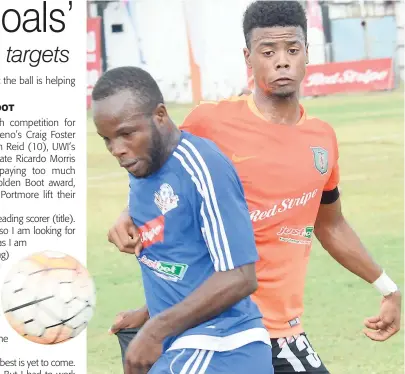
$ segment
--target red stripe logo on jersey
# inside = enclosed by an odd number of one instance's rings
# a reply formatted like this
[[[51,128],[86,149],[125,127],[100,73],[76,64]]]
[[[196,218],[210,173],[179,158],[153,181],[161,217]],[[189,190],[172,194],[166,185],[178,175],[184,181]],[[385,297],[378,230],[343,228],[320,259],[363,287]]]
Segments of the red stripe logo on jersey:
[[[165,223],[163,214],[157,218],[147,222],[143,226],[139,227],[141,241],[144,248],[148,247],[156,243],[164,241],[164,227]]]

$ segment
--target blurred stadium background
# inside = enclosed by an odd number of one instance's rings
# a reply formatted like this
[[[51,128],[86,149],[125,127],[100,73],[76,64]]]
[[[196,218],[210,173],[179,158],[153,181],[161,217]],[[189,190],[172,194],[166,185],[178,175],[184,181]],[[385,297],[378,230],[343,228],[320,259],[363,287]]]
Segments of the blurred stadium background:
[[[247,73],[243,58],[244,37],[242,30],[242,14],[251,0],[129,0],[125,1],[88,1],[89,16],[96,19],[89,20],[89,91],[102,70],[124,65],[136,65],[147,69],[157,80],[167,101],[181,103],[197,102],[202,99],[213,100],[239,93],[242,87],[246,85]],[[403,1],[352,1],[348,0],[324,1],[302,1],[308,13],[308,37],[310,48],[310,65],[317,65],[310,71],[318,74],[317,84],[330,93],[349,89],[342,84],[331,82],[337,71],[343,76],[345,70],[355,71],[351,75],[355,88],[369,90],[382,83],[381,74],[385,72],[390,76],[385,88],[399,85],[400,80],[404,78],[404,39],[405,7]],[[392,64],[392,72],[389,64],[380,61],[388,58]],[[341,65],[321,65],[327,63],[344,63],[343,70]],[[303,96],[311,96],[314,92],[308,89]],[[319,79],[319,73],[330,78]]]
[[[403,183],[404,95],[403,91],[404,69],[404,38],[405,6],[403,1],[312,1],[302,1],[308,12],[308,36],[310,47],[310,63],[302,91],[303,103],[310,115],[319,116],[335,127],[340,145],[342,177],[342,198],[346,215],[372,253],[398,283],[404,284],[404,206]],[[215,100],[237,94],[247,85],[249,73],[245,68],[242,51],[244,40],[242,29],[242,14],[251,0],[130,0],[126,1],[88,1],[88,96],[101,73],[108,69],[124,65],[140,66],[149,71],[159,83],[174,120],[180,124],[195,104],[202,100]],[[107,331],[116,313],[122,310],[140,307],[144,301],[138,264],[130,256],[121,254],[107,242],[106,233],[126,204],[127,177],[107,152],[102,141],[95,132],[88,99],[88,266],[95,279],[98,293],[96,314],[88,329],[88,374],[122,373],[118,342],[115,337],[108,336]],[[365,339],[361,334],[363,318],[377,312],[379,299],[374,290],[336,264],[315,241],[306,287],[304,323],[313,343],[332,374],[399,374],[404,372],[404,331],[386,343],[376,344]]]

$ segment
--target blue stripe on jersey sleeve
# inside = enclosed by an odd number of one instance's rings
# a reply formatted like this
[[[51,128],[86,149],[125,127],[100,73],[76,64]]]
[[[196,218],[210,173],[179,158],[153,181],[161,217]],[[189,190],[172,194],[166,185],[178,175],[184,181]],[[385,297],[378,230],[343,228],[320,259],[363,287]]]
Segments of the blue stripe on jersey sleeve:
[[[258,258],[252,226],[242,186],[234,168],[230,162],[218,149],[214,144],[206,140],[198,139],[194,142],[192,138],[183,138],[174,155],[181,163],[191,178],[199,194],[200,199],[196,203],[200,205],[201,228],[204,236],[216,271],[223,271],[230,270],[243,265],[256,262]]]

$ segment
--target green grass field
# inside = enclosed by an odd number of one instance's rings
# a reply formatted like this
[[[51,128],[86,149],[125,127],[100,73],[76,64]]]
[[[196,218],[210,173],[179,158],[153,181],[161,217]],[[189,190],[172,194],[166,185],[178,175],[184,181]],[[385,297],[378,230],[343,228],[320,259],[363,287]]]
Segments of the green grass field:
[[[403,155],[404,97],[403,92],[328,97],[302,101],[309,114],[327,120],[335,127],[340,145],[340,154],[342,198],[344,213],[374,256],[398,284],[404,285],[403,271],[404,259],[403,247],[404,211],[403,190],[404,174]],[[95,279],[98,292],[96,313],[88,328],[88,374],[122,373],[119,346],[116,338],[106,333],[116,313],[122,310],[140,307],[144,300],[138,265],[135,258],[121,253],[107,242],[107,231],[126,204],[128,183],[126,173],[107,152],[102,141],[96,134],[92,122],[88,121],[88,266]],[[332,374],[399,374],[404,372],[404,341],[402,332],[385,343],[374,343],[362,335],[363,319],[378,312],[380,299],[375,290],[338,265],[316,242],[313,247],[306,286],[304,323],[313,345]],[[173,119],[179,124],[187,114],[192,106],[178,105],[169,108]]]

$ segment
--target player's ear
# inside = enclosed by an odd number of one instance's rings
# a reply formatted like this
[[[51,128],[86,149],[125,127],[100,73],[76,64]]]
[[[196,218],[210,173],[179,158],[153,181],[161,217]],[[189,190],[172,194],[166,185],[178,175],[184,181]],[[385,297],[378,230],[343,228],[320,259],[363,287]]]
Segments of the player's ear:
[[[249,69],[251,68],[250,57],[250,52],[248,48],[244,48],[243,51],[246,65]]]
[[[310,44],[306,43],[305,52],[306,50],[306,64],[309,64],[309,53],[308,55],[309,49],[309,45]]]
[[[161,103],[160,102],[154,111],[153,115],[157,123],[159,124],[163,123],[168,116],[168,113],[165,105]]]

